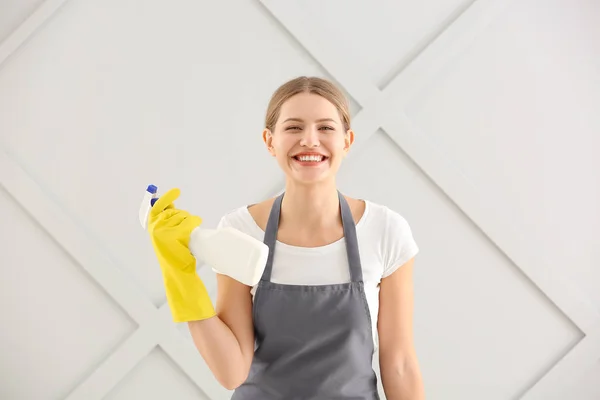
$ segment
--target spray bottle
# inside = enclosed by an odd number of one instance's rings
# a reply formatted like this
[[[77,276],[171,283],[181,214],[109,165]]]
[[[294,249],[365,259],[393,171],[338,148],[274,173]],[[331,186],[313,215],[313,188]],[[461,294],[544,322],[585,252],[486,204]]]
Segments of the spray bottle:
[[[248,286],[254,286],[259,282],[265,267],[269,251],[268,246],[262,242],[240,231],[230,227],[211,229],[198,227],[192,231],[189,243],[189,249],[196,259],[210,266],[220,273],[228,276]],[[139,210],[139,217],[142,227],[146,230],[148,216],[151,208],[158,199],[156,185],[148,185]]]

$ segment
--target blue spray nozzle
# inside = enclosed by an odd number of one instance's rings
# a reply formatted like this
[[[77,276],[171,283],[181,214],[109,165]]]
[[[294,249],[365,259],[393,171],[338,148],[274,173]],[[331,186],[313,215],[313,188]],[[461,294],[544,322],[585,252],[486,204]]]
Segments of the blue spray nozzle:
[[[152,207],[158,199],[159,198],[154,196],[155,195],[156,195],[158,189],[157,186],[151,184],[147,187],[146,191],[151,194],[153,195],[153,196],[150,200],[150,206]]]
[[[150,210],[154,204],[158,199],[157,193],[158,189],[156,185],[149,184],[147,187],[144,197],[140,206],[139,213],[139,219],[141,224],[144,229],[146,229],[148,216]]]
[[[152,194],[158,193],[157,192],[157,186],[151,184],[147,187],[146,191]]]
[[[155,195],[157,192],[157,186],[151,184],[146,188],[147,192],[153,195]],[[150,201],[150,205],[153,206],[154,204],[158,199],[158,197],[153,197]]]

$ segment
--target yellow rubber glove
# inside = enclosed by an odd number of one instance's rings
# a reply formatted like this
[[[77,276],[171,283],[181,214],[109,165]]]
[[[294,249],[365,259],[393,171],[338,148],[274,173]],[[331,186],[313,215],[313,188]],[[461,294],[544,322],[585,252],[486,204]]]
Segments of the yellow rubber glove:
[[[162,271],[167,300],[175,323],[206,319],[216,315],[213,305],[204,284],[196,272],[196,260],[188,248],[191,232],[202,223],[202,219],[187,212],[175,208],[174,202],[180,195],[180,189],[171,189],[157,200],[150,210],[148,221],[148,229],[159,264]]]

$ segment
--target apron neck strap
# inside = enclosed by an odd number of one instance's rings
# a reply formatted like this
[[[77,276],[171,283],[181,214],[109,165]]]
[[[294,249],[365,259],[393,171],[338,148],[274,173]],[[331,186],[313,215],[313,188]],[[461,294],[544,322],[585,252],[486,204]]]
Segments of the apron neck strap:
[[[361,282],[363,278],[355,223],[348,204],[343,195],[338,191],[343,228],[351,280],[353,282]],[[280,217],[282,201],[285,193],[283,193],[274,200],[265,231],[264,242],[269,247],[269,252],[266,265],[261,280],[270,282],[273,265],[274,256]]]

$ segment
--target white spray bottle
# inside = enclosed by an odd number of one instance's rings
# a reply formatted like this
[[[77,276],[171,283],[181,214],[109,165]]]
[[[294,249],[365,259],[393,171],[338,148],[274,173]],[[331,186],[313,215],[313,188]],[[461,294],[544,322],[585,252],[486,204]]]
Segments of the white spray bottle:
[[[259,282],[265,267],[269,251],[268,246],[262,242],[238,230],[228,227],[216,229],[209,229],[198,227],[192,231],[189,244],[189,249],[196,259],[207,264],[220,273],[228,276],[248,286],[254,286]],[[151,208],[158,199],[157,187],[153,185],[148,185],[139,212],[139,217],[142,227],[146,230],[149,212]]]

